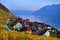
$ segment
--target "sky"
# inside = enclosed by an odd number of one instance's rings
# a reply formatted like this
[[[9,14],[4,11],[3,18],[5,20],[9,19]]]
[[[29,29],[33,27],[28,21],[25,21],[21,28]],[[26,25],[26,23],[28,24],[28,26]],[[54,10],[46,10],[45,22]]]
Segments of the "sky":
[[[0,0],[0,4],[1,3],[6,6],[9,10],[27,10],[34,11],[38,10],[43,7],[47,5],[60,4],[60,0]]]

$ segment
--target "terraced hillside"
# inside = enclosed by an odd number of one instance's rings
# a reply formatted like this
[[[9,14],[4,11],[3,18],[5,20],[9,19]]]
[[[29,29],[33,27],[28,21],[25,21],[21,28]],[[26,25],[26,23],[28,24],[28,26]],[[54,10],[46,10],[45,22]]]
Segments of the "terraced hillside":
[[[53,37],[40,36],[30,34],[26,34],[23,32],[18,32],[12,31],[14,32],[6,30],[4,27],[5,23],[8,18],[16,18],[16,16],[11,13],[6,7],[1,4],[0,5],[0,40],[60,40],[59,38]]]
[[[13,18],[17,17],[13,15],[6,7],[1,4],[0,5],[0,28],[5,28],[3,27],[5,23],[8,18]]]

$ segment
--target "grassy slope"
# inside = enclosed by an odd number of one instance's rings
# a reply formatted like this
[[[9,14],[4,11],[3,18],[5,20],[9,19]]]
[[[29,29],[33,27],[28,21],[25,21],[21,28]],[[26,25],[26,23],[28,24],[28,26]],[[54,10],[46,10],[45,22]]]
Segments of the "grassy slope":
[[[0,40],[60,40],[60,39],[59,39],[55,37],[49,37],[43,36],[31,35],[32,34],[28,35],[30,34],[25,34],[22,32],[10,32],[7,30],[0,30]]]
[[[0,9],[0,28],[4,28],[5,23],[8,18],[14,18],[15,16],[11,14],[11,13],[6,11],[2,9]]]

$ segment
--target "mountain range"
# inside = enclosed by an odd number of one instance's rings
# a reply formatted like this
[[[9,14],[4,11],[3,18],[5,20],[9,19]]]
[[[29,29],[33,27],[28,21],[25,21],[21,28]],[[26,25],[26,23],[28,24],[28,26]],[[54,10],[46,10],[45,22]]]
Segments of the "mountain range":
[[[33,12],[32,11],[24,10],[12,10],[10,11],[16,15],[32,15]]]
[[[53,26],[55,26],[59,28],[60,26],[60,4],[55,4],[57,5],[53,4],[55,5],[49,5],[42,8],[34,12],[33,15],[36,15],[34,16],[38,18],[43,22],[44,22]]]

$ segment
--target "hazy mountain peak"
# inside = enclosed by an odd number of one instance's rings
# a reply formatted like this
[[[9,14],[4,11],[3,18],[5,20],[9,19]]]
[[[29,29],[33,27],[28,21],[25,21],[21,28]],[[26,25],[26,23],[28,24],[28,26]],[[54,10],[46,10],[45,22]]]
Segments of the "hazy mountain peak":
[[[48,5],[42,8],[37,11],[35,11],[33,15],[34,15],[41,20],[46,23],[52,24],[54,26],[59,27],[60,23],[60,4],[56,4],[52,5]]]

